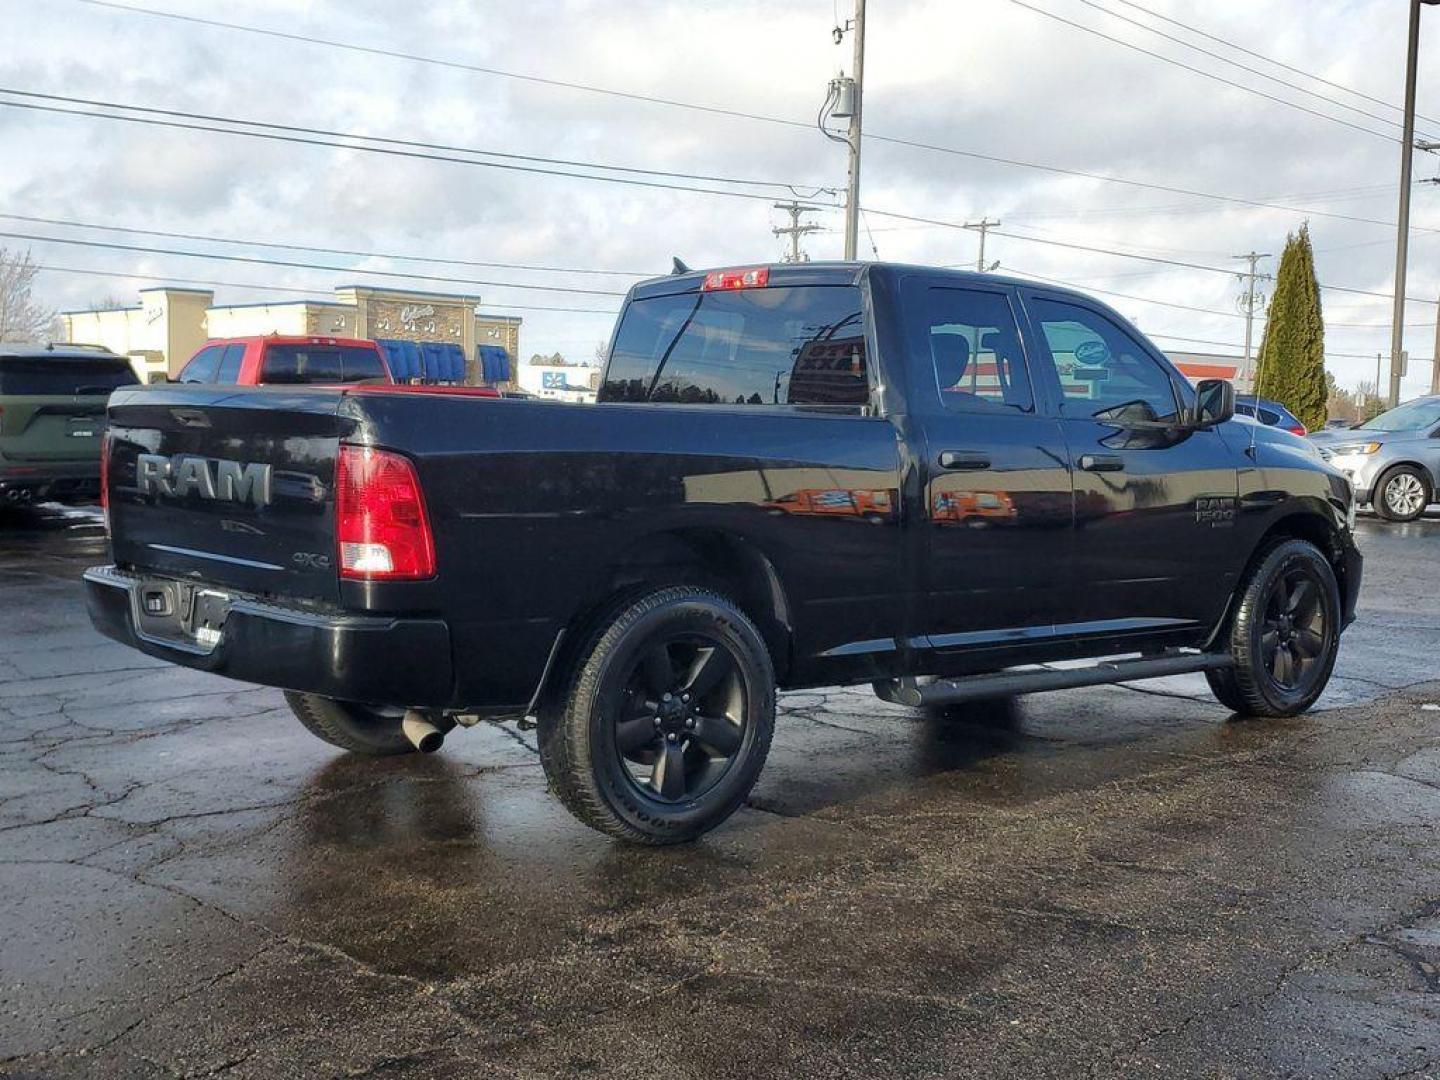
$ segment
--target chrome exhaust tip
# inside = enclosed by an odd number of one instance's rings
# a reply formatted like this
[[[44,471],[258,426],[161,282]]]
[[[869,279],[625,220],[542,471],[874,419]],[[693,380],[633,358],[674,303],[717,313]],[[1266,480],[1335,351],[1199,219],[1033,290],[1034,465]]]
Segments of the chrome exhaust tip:
[[[402,731],[408,740],[420,753],[433,753],[442,747],[444,740],[444,733],[435,726],[421,713],[415,710],[407,710],[402,723]]]

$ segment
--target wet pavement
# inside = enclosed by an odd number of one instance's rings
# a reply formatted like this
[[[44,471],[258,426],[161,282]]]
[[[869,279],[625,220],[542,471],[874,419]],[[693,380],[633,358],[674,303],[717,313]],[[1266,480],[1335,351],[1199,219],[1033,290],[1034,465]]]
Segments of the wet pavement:
[[[490,724],[453,735],[439,756],[351,760],[302,731],[276,693],[164,665],[98,638],[85,621],[77,575],[103,551],[94,513],[41,511],[0,527],[0,1076],[738,1077],[1440,1076],[1440,681],[1440,519],[1403,527],[1362,523],[1367,587],[1324,709],[1286,723],[1230,721],[1197,677],[1044,695],[925,717],[854,691],[786,695],[769,763],[749,806],[696,846],[656,851],[625,848],[579,826],[546,793],[530,734]]]

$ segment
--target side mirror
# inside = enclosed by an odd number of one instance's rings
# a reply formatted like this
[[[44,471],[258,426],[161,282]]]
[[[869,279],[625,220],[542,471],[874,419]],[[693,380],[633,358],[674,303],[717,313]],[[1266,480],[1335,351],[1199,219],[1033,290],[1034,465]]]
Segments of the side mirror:
[[[1199,382],[1196,387],[1196,395],[1191,417],[1191,425],[1197,428],[1209,428],[1230,420],[1235,414],[1235,394],[1233,385],[1228,380],[1218,379],[1206,379]]]

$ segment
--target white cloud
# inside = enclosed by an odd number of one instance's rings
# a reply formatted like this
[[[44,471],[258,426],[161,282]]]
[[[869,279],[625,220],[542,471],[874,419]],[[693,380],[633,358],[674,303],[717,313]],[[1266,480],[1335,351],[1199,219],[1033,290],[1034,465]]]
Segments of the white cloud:
[[[0,109],[0,208],[8,212],[359,250],[663,272],[674,253],[697,265],[760,261],[778,255],[771,200],[740,200]],[[1263,100],[1053,22],[1004,0],[891,0],[871,7],[866,110],[867,130],[986,153],[1385,220],[1394,216],[1397,145]],[[844,182],[844,151],[814,132],[125,13],[62,0],[13,5],[0,85],[514,153],[838,186]],[[828,80],[850,55],[829,40],[834,6],[821,0],[471,2],[401,7],[390,2],[240,0],[222,5],[166,0],[164,7],[197,15],[809,122]],[[1304,215],[1217,203],[876,143],[867,145],[863,203],[952,221],[998,215],[1012,232],[1222,266],[1250,248],[1277,252]],[[1386,100],[1399,100],[1404,20],[1390,0],[1222,0],[1202,6],[1147,0],[1147,5]],[[992,236],[987,253],[1011,267],[1125,293],[1233,312],[1238,283],[1228,278]],[[126,271],[258,283],[254,291],[219,290],[237,301],[265,295],[263,286],[333,286],[348,275],[33,245],[41,261],[115,269],[118,281],[47,273],[47,299],[69,308],[114,290]],[[1310,215],[1322,281],[1385,291],[1394,259],[1386,228]],[[882,257],[943,264],[974,260],[974,235],[869,216]],[[524,351],[579,353],[609,333],[607,317],[525,311]],[[1182,311],[1106,296],[1148,331],[1240,343],[1243,326],[1237,318]],[[373,262],[365,264],[462,278],[621,289],[623,279]],[[1033,0],[1036,5],[1169,55],[1185,54],[1075,0]],[[1440,290],[1440,244],[1432,232],[1414,239],[1410,293],[1429,297]],[[477,286],[487,302],[612,308],[605,298]],[[1332,322],[1386,323],[1387,302],[1331,292],[1326,308]],[[1330,327],[1335,352],[1370,353],[1388,347],[1386,330]],[[1440,116],[1439,60],[1422,67],[1421,112]],[[1440,228],[1440,186],[1416,191],[1416,223]],[[1192,54],[1186,61],[1297,100],[1297,95]],[[1335,360],[1342,382],[1371,376],[1371,360]],[[814,257],[839,255],[838,231],[807,238]],[[1422,56],[1440,58],[1440,14],[1428,18]],[[1430,355],[1432,332],[1421,325],[1407,339],[1412,355]],[[1433,320],[1435,307],[1413,305],[1409,322]],[[307,260],[355,267],[359,261],[318,257]],[[1330,109],[1368,127],[1380,122]],[[838,229],[836,212],[815,218]]]

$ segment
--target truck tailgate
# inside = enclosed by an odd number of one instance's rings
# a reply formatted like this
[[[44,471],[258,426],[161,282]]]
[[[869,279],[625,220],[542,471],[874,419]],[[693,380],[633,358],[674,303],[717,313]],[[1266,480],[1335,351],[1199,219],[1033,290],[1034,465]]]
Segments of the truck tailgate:
[[[123,568],[226,586],[255,595],[334,602],[340,597],[334,538],[334,478],[338,443],[356,424],[336,412],[343,397],[336,390],[214,389],[189,386],[116,392],[110,403],[109,509],[115,562]]]

